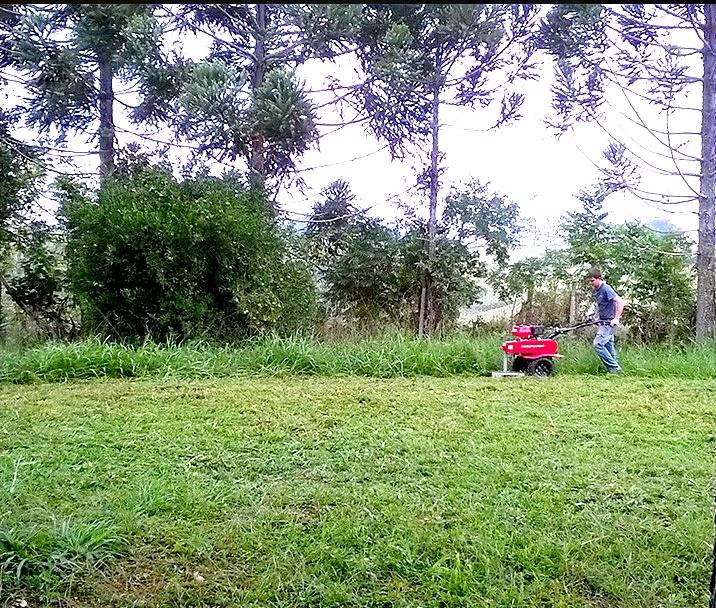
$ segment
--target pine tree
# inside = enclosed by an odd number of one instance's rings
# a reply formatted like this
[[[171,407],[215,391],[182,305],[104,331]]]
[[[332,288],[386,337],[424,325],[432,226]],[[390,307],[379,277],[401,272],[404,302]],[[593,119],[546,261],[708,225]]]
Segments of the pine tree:
[[[27,102],[18,106],[28,126],[48,135],[54,127],[59,135],[55,143],[62,143],[68,133],[90,133],[97,137],[98,143],[100,177],[104,180],[112,171],[115,163],[115,83],[135,84],[142,79],[147,66],[160,62],[160,34],[152,5],[106,4],[82,4],[78,5],[15,5],[12,13],[4,12],[12,21],[0,24],[6,28],[3,62],[16,71],[29,94]]]
[[[689,208],[697,210],[699,220],[697,253],[696,338],[703,341],[716,335],[716,22],[716,6],[708,4],[631,4],[625,5],[555,4],[541,28],[541,45],[554,56],[556,78],[553,103],[557,118],[553,123],[560,133],[581,122],[597,123],[615,142],[607,171],[613,184],[646,201],[671,211]],[[625,125],[640,130],[631,144],[622,133],[610,128],[608,119],[619,112],[623,112]],[[668,181],[668,186],[655,193],[640,187],[638,177],[648,173]],[[699,114],[702,122],[699,130],[688,127]],[[687,127],[676,128],[679,122]]]
[[[454,105],[486,108],[499,101],[499,116],[493,128],[518,118],[524,96],[513,86],[522,78],[536,78],[532,39],[537,24],[538,6],[528,4],[512,5],[459,4],[365,5],[357,52],[367,80],[358,91],[352,103],[365,112],[370,130],[379,138],[387,142],[394,158],[428,152],[429,161],[419,180],[427,191],[429,215],[426,246],[428,261],[423,277],[418,330],[421,336],[435,327],[431,272],[431,266],[435,259],[437,213],[443,157],[440,151],[441,110],[446,105]]]

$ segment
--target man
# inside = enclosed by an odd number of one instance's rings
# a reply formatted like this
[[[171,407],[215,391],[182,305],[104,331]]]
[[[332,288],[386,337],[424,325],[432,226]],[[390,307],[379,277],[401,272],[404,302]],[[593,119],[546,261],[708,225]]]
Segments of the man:
[[[614,340],[614,336],[624,308],[624,303],[612,287],[603,280],[601,272],[598,268],[592,268],[587,275],[589,283],[592,285],[597,306],[599,320],[604,322],[598,326],[596,335],[593,342],[594,350],[605,365],[609,373],[620,373],[621,369],[617,360]]]

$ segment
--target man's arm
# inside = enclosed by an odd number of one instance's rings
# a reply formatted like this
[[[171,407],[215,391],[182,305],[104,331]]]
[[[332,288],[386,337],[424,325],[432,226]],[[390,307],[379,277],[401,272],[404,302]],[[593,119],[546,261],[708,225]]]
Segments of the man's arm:
[[[610,323],[613,326],[618,325],[620,321],[621,316],[623,312],[625,304],[623,300],[617,295],[613,299],[615,307],[615,316]]]

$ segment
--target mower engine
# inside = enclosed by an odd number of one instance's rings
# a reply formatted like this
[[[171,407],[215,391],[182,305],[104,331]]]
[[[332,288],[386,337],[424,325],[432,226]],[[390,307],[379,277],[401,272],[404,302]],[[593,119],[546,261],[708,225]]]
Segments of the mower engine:
[[[515,337],[521,340],[532,339],[538,337],[544,333],[544,326],[522,325],[514,325],[510,333]]]
[[[558,342],[551,337],[545,337],[545,330],[544,326],[522,325],[514,325],[510,334],[517,339],[505,341],[501,346],[504,353],[503,366],[503,373],[524,373],[537,376],[548,376],[552,374],[554,367],[554,359],[561,357],[558,353]]]

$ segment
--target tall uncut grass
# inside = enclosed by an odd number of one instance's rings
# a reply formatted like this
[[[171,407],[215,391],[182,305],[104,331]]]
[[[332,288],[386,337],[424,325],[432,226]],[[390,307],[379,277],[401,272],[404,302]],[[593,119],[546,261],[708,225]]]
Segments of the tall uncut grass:
[[[456,337],[439,340],[419,339],[397,336],[337,343],[325,343],[301,337],[286,338],[268,337],[238,346],[219,346],[198,342],[180,345],[148,343],[138,346],[131,346],[94,339],[72,343],[54,343],[0,352],[0,382],[22,383],[63,381],[72,379],[161,377],[202,378],[242,375],[305,375],[338,376],[354,375],[376,377],[480,375],[500,369],[502,363],[500,345],[505,336],[495,335],[475,338]],[[619,355],[625,374],[646,377],[716,378],[716,343],[698,345],[619,346]],[[557,364],[558,374],[601,374],[604,370],[587,342],[562,340],[560,351],[564,356]]]

